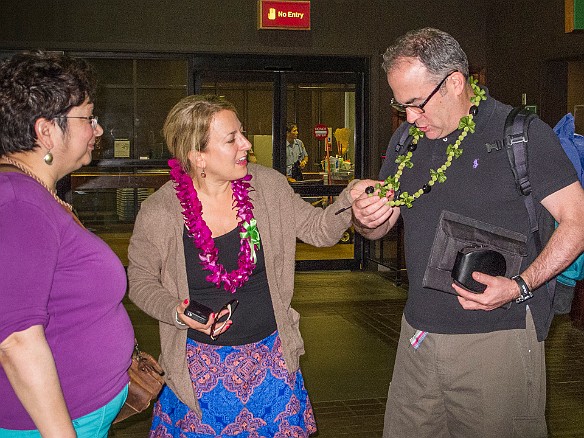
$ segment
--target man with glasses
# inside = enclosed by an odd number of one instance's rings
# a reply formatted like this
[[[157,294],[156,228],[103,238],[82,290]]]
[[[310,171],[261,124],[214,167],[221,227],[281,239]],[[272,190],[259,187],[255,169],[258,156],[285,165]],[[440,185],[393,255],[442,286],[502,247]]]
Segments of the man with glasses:
[[[545,283],[564,269],[584,248],[584,229],[579,218],[584,216],[584,194],[573,169],[552,129],[537,118],[529,126],[528,163],[534,198],[561,224],[540,255],[534,250],[524,200],[517,190],[505,150],[491,150],[485,146],[503,138],[505,119],[512,108],[493,99],[487,91],[469,80],[468,61],[458,42],[448,34],[436,29],[426,28],[407,33],[385,51],[383,66],[393,93],[392,107],[405,113],[407,120],[392,136],[380,174],[383,185],[372,194],[365,193],[353,203],[354,223],[357,231],[368,239],[381,239],[402,216],[404,222],[406,258],[409,287],[386,411],[384,437],[547,437],[545,417],[545,377],[544,344],[553,314]],[[511,278],[474,272],[471,278],[486,288],[483,293],[474,293],[453,283],[450,276],[453,265],[440,267],[446,274],[446,288],[439,288],[429,267],[435,258],[439,261],[457,254],[448,249],[435,251],[445,228],[444,211],[462,217],[474,224],[489,224],[489,228],[522,237],[527,252],[520,254],[521,267]],[[466,230],[472,235],[474,227]]]

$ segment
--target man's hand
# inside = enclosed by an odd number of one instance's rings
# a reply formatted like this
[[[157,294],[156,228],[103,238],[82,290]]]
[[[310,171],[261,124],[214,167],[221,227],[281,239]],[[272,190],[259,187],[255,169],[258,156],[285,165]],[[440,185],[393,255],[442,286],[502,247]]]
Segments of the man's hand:
[[[474,280],[487,286],[483,293],[473,293],[453,283],[452,286],[459,296],[458,299],[462,307],[467,310],[480,310],[489,311],[495,309],[515,300],[520,295],[517,283],[513,280],[501,276],[495,277],[479,272],[473,272],[472,276]]]
[[[388,205],[388,201],[392,199],[393,193],[388,193],[388,198],[379,198],[379,190],[376,190],[371,194],[366,193],[367,187],[374,187],[377,181],[369,180],[360,180],[351,190],[351,195],[353,199],[353,214],[357,224],[364,228],[374,229],[388,220],[394,213],[397,209]]]
[[[378,189],[370,193],[365,192],[371,190],[367,187],[373,188],[377,182],[372,180],[362,180],[351,188],[351,195],[353,199],[352,209],[353,215],[353,223],[357,232],[366,238],[372,240],[382,238],[393,226],[399,217],[399,208],[389,206],[388,202],[394,194],[389,192],[386,197],[380,198]]]

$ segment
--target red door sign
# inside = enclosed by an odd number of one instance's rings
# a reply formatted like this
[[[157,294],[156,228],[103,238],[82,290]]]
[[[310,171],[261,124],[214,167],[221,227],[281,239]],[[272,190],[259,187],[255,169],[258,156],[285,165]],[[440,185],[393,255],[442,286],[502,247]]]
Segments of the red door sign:
[[[316,139],[321,140],[326,139],[328,135],[328,128],[326,125],[322,124],[318,124],[314,126],[313,130],[313,134]]]

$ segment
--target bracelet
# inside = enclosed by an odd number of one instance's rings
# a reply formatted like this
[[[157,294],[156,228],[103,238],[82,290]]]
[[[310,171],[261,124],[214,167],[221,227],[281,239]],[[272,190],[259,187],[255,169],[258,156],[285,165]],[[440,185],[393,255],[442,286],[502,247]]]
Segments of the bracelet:
[[[517,283],[519,287],[520,295],[515,301],[516,303],[520,303],[525,301],[533,297],[533,294],[529,287],[522,277],[519,275],[517,275],[511,278],[511,279],[515,281]]]
[[[175,322],[180,326],[187,326],[187,324],[183,323],[185,322],[180,321],[178,317],[178,312],[179,311],[175,310]]]

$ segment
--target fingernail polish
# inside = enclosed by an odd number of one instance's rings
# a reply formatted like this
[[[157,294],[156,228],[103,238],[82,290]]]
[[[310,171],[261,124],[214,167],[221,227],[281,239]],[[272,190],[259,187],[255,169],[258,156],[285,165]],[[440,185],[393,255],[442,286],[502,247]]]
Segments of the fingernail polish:
[[[188,304],[189,300],[187,299],[186,298],[183,302],[183,304]]]

